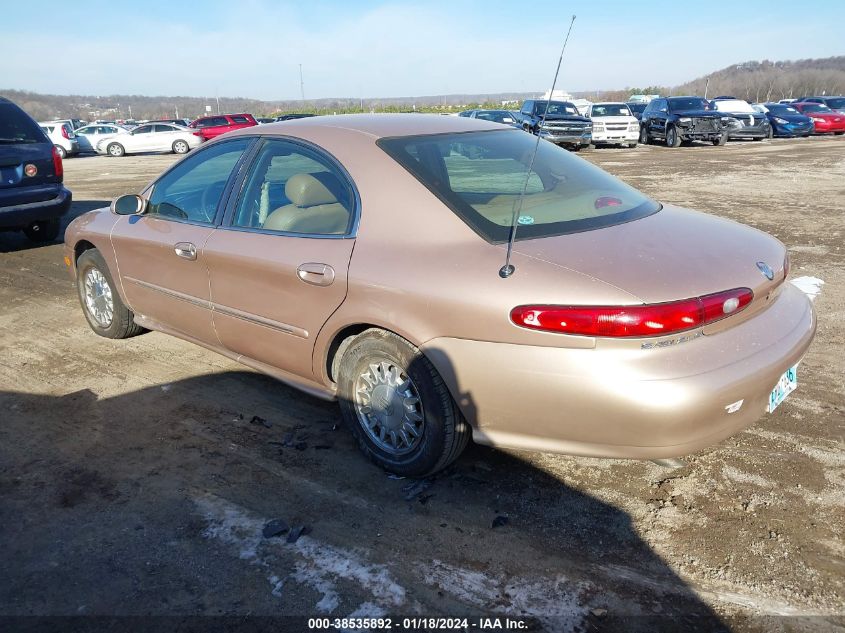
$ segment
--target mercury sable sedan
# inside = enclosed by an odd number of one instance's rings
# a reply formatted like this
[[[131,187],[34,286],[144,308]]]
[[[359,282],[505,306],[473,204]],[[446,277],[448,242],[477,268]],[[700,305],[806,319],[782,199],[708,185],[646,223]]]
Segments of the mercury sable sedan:
[[[809,300],[787,280],[788,258],[783,244],[763,232],[713,216],[658,203],[587,162],[552,144],[538,140],[516,129],[468,118],[404,114],[321,117],[241,129],[210,142],[170,168],[137,195],[123,195],[108,207],[79,216],[67,229],[65,254],[87,319],[95,333],[118,340],[152,328],[194,342],[320,397],[339,400],[340,412],[365,454],[388,471],[415,477],[442,469],[459,455],[469,439],[492,446],[620,458],[662,458],[682,455],[712,445],[774,410],[796,386],[796,369],[815,333],[815,316]],[[513,237],[512,269],[504,266],[509,238]]]

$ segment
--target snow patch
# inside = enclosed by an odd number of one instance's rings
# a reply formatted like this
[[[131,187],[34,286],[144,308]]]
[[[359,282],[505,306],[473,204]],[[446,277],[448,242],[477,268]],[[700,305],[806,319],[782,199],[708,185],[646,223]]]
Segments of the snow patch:
[[[825,283],[822,279],[812,276],[802,276],[797,278],[792,279],[791,283],[807,295],[811,301],[814,301],[821,291],[821,287]]]
[[[555,630],[566,631],[580,630],[583,621],[590,609],[585,597],[592,585],[587,582],[574,582],[561,575],[548,579],[539,579],[535,577],[507,577],[503,575],[491,576],[481,572],[460,568],[435,559],[429,564],[417,564],[426,584],[438,587],[459,601],[490,611],[507,615],[534,617]]]
[[[268,519],[253,515],[247,510],[225,500],[211,495],[205,495],[193,500],[208,523],[203,533],[206,538],[219,540],[232,548],[240,559],[269,570],[268,580],[273,595],[281,599],[283,586],[290,580],[311,587],[322,596],[315,606],[320,613],[332,613],[340,606],[340,598],[336,583],[340,580],[350,581],[371,594],[373,600],[362,603],[355,611],[383,612],[403,606],[406,601],[406,590],[394,580],[385,565],[369,563],[350,551],[323,543],[309,536],[303,536],[293,545],[281,539],[264,539],[261,532]],[[275,572],[274,567],[289,569],[280,558],[292,556],[296,559],[294,572],[285,575]]]

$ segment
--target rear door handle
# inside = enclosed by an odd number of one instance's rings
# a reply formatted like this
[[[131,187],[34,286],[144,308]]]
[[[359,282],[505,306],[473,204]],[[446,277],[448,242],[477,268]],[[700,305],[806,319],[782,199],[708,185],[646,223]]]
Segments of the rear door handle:
[[[195,245],[189,242],[180,242],[175,244],[174,251],[177,256],[190,260],[197,260],[197,250]]]
[[[297,269],[297,275],[303,282],[320,286],[327,286],[332,284],[335,278],[335,271],[330,265],[322,263],[316,263],[311,262],[301,264]]]

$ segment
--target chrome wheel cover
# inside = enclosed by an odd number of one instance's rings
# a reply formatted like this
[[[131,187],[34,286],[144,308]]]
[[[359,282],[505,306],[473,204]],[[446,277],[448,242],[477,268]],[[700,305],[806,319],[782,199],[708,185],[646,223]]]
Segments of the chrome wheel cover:
[[[108,282],[100,270],[96,268],[90,268],[85,275],[83,291],[86,308],[89,314],[100,327],[105,328],[109,327],[112,322],[114,309],[112,291]]]
[[[418,391],[413,382],[402,369],[389,360],[381,360],[369,364],[366,370],[359,375],[354,386],[354,405],[358,420],[368,437],[381,449],[395,456],[405,455],[417,448],[422,439],[425,423],[425,417]]]

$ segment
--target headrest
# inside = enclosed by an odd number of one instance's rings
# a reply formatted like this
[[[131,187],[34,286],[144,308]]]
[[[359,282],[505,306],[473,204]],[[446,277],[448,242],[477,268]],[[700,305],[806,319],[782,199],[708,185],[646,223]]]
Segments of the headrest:
[[[341,184],[333,174],[326,172],[320,172],[312,174],[300,173],[289,178],[285,186],[285,196],[297,207],[304,208],[338,202],[337,195],[341,188]]]

